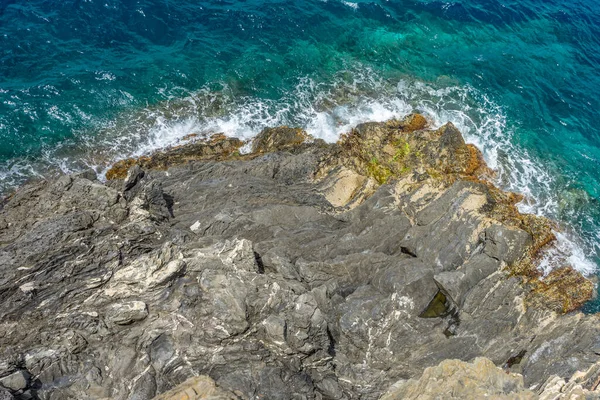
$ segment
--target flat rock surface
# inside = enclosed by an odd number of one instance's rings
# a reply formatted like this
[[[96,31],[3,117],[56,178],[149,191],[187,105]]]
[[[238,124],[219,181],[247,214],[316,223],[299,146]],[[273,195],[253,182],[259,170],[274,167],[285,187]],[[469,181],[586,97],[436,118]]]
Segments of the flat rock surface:
[[[588,372],[574,375],[568,383],[563,379],[556,376],[550,377],[540,388],[532,390],[524,387],[523,378],[520,374],[510,373],[497,367],[489,359],[477,357],[472,363],[456,360],[445,360],[436,366],[427,368],[419,379],[402,380],[391,386],[381,400],[428,400],[443,399],[454,400],[481,399],[486,398],[500,400],[567,400],[596,399],[600,398],[600,390],[597,390],[598,383],[597,370],[600,364],[593,366]]]
[[[484,181],[469,178],[479,166],[457,130],[450,125],[435,131],[425,130],[423,121],[414,117],[403,122],[360,126],[353,135],[371,152],[380,131],[410,137],[381,145],[390,157],[350,157],[343,146],[298,142],[304,135],[288,129],[268,131],[259,153],[199,161],[178,148],[177,159],[169,168],[169,154],[161,156],[160,170],[133,166],[124,179],[100,183],[92,173],[24,186],[7,200],[0,214],[0,380],[22,371],[32,377],[22,389],[7,388],[17,398],[62,399],[149,399],[175,389],[170,398],[377,399],[399,380],[418,379],[426,369],[449,359],[468,361],[484,356],[493,365],[521,374],[525,388],[541,388],[552,375],[562,380],[591,367],[600,359],[600,324],[597,317],[574,312],[563,315],[532,300],[535,286],[510,272],[538,241],[534,234],[497,216],[498,196]]]

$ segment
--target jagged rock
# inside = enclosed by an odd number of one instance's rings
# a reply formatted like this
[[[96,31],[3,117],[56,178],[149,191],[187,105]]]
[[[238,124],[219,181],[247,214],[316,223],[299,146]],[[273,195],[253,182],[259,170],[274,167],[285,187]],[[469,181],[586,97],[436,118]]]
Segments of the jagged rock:
[[[91,168],[75,174],[73,176],[75,179],[80,178],[84,178],[91,181],[96,181],[98,178],[97,173]]]
[[[107,180],[120,179],[126,179],[131,168],[136,165],[141,168],[148,169],[166,169],[173,166],[187,163],[192,161],[205,160],[219,160],[237,153],[244,143],[236,138],[228,138],[221,134],[213,136],[207,140],[195,142],[184,145],[175,146],[167,151],[159,151],[154,153],[149,156],[143,156],[136,159],[130,159],[122,160],[116,163],[107,171],[106,176]]]
[[[119,325],[126,325],[134,322],[143,320],[148,316],[148,312],[146,303],[139,301],[132,301],[124,303],[113,304],[109,310],[107,318],[112,322]]]
[[[20,370],[2,378],[0,378],[0,385],[7,389],[14,391],[18,391],[27,388],[30,379],[30,375],[25,371]]]
[[[286,150],[297,146],[305,142],[309,137],[307,133],[301,129],[285,127],[278,127],[276,128],[266,128],[256,136],[253,142],[252,151],[262,153]]]
[[[198,376],[211,376],[184,385],[183,393],[196,384],[242,398],[347,399],[376,399],[398,380],[412,379],[446,359],[472,360],[482,356],[523,376],[526,387],[541,387],[551,375],[559,378],[546,386],[569,388],[557,384],[600,360],[600,323],[597,317],[574,312],[560,316],[590,298],[594,285],[571,269],[561,268],[543,280],[536,273],[535,258],[552,240],[551,222],[519,213],[515,206],[519,196],[501,191],[484,179],[490,174],[476,149],[464,143],[455,127],[427,129],[424,117],[413,115],[402,120],[360,125],[337,144],[305,141],[301,131],[285,128],[264,131],[255,154],[237,154],[241,141],[220,136],[118,164],[106,185],[82,175],[29,184],[13,194],[0,212],[0,377],[23,371],[33,376],[25,389],[42,399],[150,399]]]
[[[127,192],[137,185],[138,182],[144,177],[145,173],[140,167],[140,166],[136,164],[129,169],[123,183],[122,190],[123,192]]]

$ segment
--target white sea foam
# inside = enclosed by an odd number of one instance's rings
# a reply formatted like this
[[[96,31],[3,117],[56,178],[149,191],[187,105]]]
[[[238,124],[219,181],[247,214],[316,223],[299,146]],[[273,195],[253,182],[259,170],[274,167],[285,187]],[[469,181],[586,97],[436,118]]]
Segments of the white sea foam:
[[[356,10],[359,8],[359,4],[357,3],[347,1],[343,0],[341,2],[341,3],[347,6]]]
[[[578,238],[574,237],[571,234],[564,232],[554,232],[557,238],[557,242],[555,246],[546,251],[541,260],[539,266],[540,270],[546,275],[554,269],[561,266],[568,265],[572,266],[585,275],[590,275],[598,271],[595,264],[587,258],[581,246],[577,244]]]
[[[387,102],[377,100],[363,101],[360,104],[349,106],[350,105],[338,106],[329,111],[315,112],[306,125],[306,129],[308,133],[316,137],[323,139],[328,142],[336,142],[341,134],[349,131],[358,124],[365,122],[379,122],[402,116],[410,113],[411,107],[406,103],[399,99],[394,99]]]
[[[467,142],[477,145],[482,151],[488,165],[498,171],[497,184],[505,189],[522,193],[526,198],[519,206],[521,211],[557,219],[559,211],[558,186],[552,172],[525,150],[514,144],[514,134],[508,125],[504,111],[486,96],[469,86],[432,84],[407,79],[392,83],[380,78],[366,67],[352,71],[352,79],[348,80],[348,75],[327,84],[315,82],[307,78],[301,79],[295,89],[277,101],[245,96],[230,95],[227,87],[220,93],[203,90],[180,97],[173,96],[164,107],[155,107],[130,115],[124,115],[120,120],[104,122],[101,131],[89,136],[87,141],[74,145],[67,143],[46,153],[41,164],[36,166],[24,159],[9,165],[0,165],[0,182],[4,182],[6,187],[52,168],[65,172],[72,172],[86,166],[96,166],[96,170],[105,172],[106,166],[120,158],[137,156],[176,144],[185,136],[191,134],[208,135],[219,132],[248,141],[243,151],[250,151],[250,139],[266,127],[285,125],[304,127],[311,135],[333,143],[344,133],[360,123],[401,117],[413,111],[422,113],[437,127],[451,121],[462,132]],[[543,257],[540,267],[546,274],[557,265],[569,264],[586,275],[595,272],[597,266],[590,260],[596,255],[582,249],[593,249],[593,244],[586,245],[582,237],[571,231],[556,232],[557,246]],[[215,111],[210,111],[219,104]]]
[[[161,116],[157,118],[155,123],[148,131],[147,137],[135,150],[131,155],[134,156],[139,156],[150,153],[158,149],[165,148],[175,143],[180,140],[185,136],[202,130],[203,126],[199,122],[197,118],[193,116],[179,121],[171,121]]]

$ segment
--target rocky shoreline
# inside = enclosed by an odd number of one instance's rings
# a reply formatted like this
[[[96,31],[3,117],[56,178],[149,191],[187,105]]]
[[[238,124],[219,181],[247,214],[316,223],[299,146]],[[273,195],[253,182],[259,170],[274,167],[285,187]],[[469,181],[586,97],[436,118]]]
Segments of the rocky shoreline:
[[[486,395],[501,398],[599,398],[600,371],[600,322],[596,315],[584,315],[576,310],[594,296],[594,284],[566,265],[542,278],[535,261],[554,240],[551,221],[517,212],[518,194],[503,192],[490,183],[493,175],[474,146],[467,145],[454,125],[429,130],[426,119],[416,113],[401,120],[359,125],[334,145],[313,139],[301,130],[284,127],[264,130],[254,141],[251,154],[241,154],[242,141],[218,135],[150,155],[117,163],[107,174],[108,182],[100,183],[92,171],[24,186],[6,200],[0,213],[0,399],[258,399],[345,399],[476,398]]]

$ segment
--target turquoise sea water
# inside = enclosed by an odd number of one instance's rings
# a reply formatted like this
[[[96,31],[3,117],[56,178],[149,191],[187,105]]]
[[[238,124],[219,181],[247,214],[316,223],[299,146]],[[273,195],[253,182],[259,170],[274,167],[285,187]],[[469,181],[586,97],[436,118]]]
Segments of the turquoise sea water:
[[[559,246],[541,265],[547,270],[560,259],[592,275],[600,264],[600,4],[595,0],[460,0],[456,1],[402,0],[345,1],[337,0],[138,0],[0,0],[0,191],[5,193],[33,176],[52,176],[60,171],[74,171],[91,166],[101,172],[114,160],[169,145],[186,134],[220,132],[249,139],[264,127],[283,124],[305,127],[312,134],[331,141],[360,121],[388,119],[414,110],[425,113],[437,125],[452,120],[483,151],[489,164],[499,171],[498,184],[527,195],[521,210],[549,216],[560,222]],[[597,303],[588,305],[588,311],[597,311]]]

